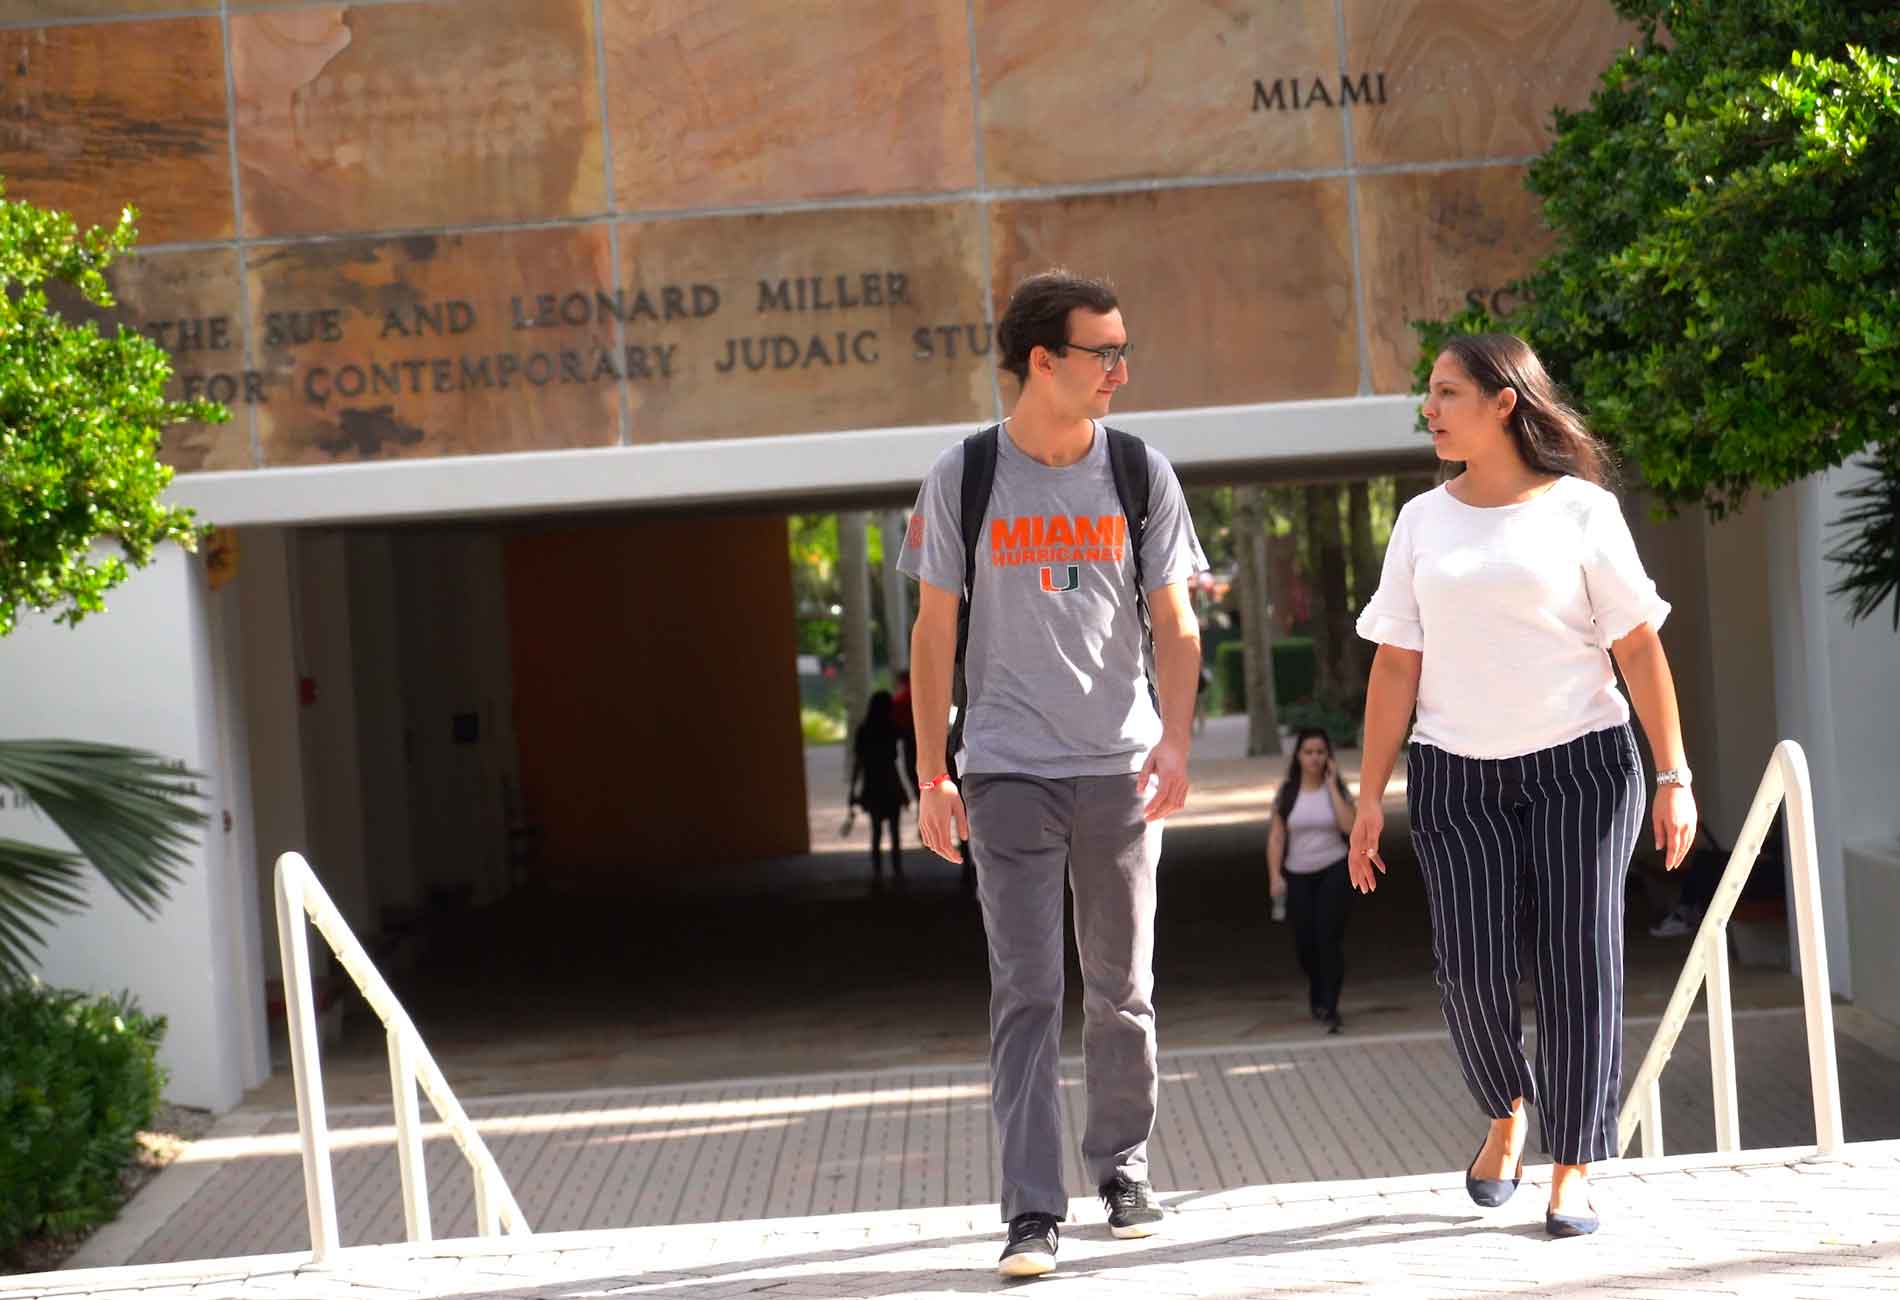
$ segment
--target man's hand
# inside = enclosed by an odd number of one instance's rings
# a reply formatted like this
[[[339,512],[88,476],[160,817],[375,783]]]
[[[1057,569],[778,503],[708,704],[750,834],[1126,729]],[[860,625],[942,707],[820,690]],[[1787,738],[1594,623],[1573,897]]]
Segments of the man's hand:
[[[1158,788],[1145,807],[1144,818],[1150,822],[1160,821],[1184,807],[1189,787],[1187,758],[1189,749],[1186,743],[1164,740],[1151,751],[1138,776],[1138,789],[1146,790],[1151,777],[1158,778]]]
[[[967,814],[957,785],[947,778],[921,793],[918,820],[920,838],[925,846],[950,862],[960,864],[963,860],[959,845],[969,839]]]

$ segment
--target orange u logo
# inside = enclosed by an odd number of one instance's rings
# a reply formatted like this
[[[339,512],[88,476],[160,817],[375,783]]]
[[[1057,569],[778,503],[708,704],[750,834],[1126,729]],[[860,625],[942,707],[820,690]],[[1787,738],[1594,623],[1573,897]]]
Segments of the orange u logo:
[[[1062,593],[1079,589],[1079,566],[1074,563],[1063,566],[1064,585],[1056,585],[1056,566],[1043,566],[1040,571],[1041,590],[1048,593]]]

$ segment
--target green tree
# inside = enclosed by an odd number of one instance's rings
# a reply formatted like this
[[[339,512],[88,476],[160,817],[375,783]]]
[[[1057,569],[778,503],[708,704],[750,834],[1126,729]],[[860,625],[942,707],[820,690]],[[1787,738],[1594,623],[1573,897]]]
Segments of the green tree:
[[[1900,418],[1900,9],[1887,0],[1617,0],[1616,9],[1637,24],[1640,36],[1608,69],[1587,110],[1556,113],[1555,139],[1528,175],[1558,244],[1518,288],[1523,302],[1501,321],[1477,309],[1440,322],[1417,322],[1426,347],[1421,379],[1447,331],[1509,328],[1525,336],[1667,508],[1703,504],[1718,517],[1756,490],[1772,490],[1862,454],[1882,481],[1846,522],[1851,536],[1834,554],[1856,618],[1895,594]]]
[[[104,609],[104,595],[168,541],[194,549],[200,534],[190,512],[160,503],[172,472],[156,458],[162,428],[169,423],[229,419],[221,405],[167,400],[170,361],[154,343],[122,325],[105,335],[92,322],[70,323],[49,302],[49,290],[75,293],[99,310],[114,306],[103,272],[137,239],[133,211],[127,208],[114,228],[80,231],[66,215],[6,199],[0,188],[0,638],[14,631],[21,609],[49,612],[68,626]],[[57,740],[0,740],[0,787],[30,802],[72,841],[76,852],[0,838],[0,982],[24,978],[43,924],[84,905],[83,879],[89,862],[126,901],[146,916],[154,913],[187,860],[195,829],[203,822],[192,774],[156,755],[116,746]]]

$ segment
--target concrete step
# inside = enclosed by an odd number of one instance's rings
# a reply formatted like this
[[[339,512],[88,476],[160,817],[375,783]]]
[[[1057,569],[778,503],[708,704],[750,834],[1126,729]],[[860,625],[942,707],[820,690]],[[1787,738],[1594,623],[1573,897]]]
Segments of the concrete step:
[[[1481,1212],[1466,1198],[1459,1173],[1171,1192],[1163,1197],[1174,1210],[1160,1236],[1131,1242],[1110,1239],[1093,1200],[1075,1201],[1055,1274],[1040,1285],[1095,1296],[1236,1296],[1303,1293],[1450,1296],[1565,1294],[1619,1297],[1739,1293],[1784,1296],[1892,1292],[1900,1283],[1900,1141],[1850,1144],[1837,1160],[1819,1161],[1805,1148],[1609,1162],[1592,1181],[1604,1229],[1594,1237],[1553,1243],[1541,1228],[1549,1167],[1529,1167],[1517,1198],[1501,1209]],[[299,1252],[0,1278],[0,1300],[130,1296],[153,1300],[212,1295],[232,1298],[442,1296],[572,1297],[608,1294],[708,1298],[760,1293],[772,1297],[916,1296],[1005,1289],[991,1270],[1002,1237],[993,1205],[981,1205],[348,1248],[320,1268]]]

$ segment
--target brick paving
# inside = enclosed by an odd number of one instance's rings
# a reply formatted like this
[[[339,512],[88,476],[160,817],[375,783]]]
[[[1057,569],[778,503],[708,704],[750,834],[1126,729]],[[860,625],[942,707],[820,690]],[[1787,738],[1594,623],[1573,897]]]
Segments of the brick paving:
[[[1593,1238],[1553,1242],[1542,1233],[1543,1169],[1532,1168],[1518,1197],[1500,1210],[1479,1211],[1465,1198],[1458,1174],[1256,1187],[1167,1196],[1175,1209],[1162,1235],[1135,1243],[1110,1240],[1093,1203],[1077,1202],[1055,1275],[1030,1283],[1005,1283],[991,1273],[999,1234],[992,1207],[898,1210],[807,1218],[548,1234],[499,1241],[360,1247],[315,1270],[298,1254],[0,1279],[0,1300],[225,1297],[235,1300],[387,1300],[391,1297],[514,1297],[529,1300],[630,1296],[709,1300],[737,1296],[846,1298],[947,1296],[1033,1287],[1038,1296],[1203,1297],[1312,1295],[1671,1297],[1678,1296],[1870,1297],[1900,1291],[1900,1143],[1851,1144],[1840,1161],[1814,1162],[1793,1151],[1629,1161],[1606,1166],[1593,1183],[1605,1229]]]

